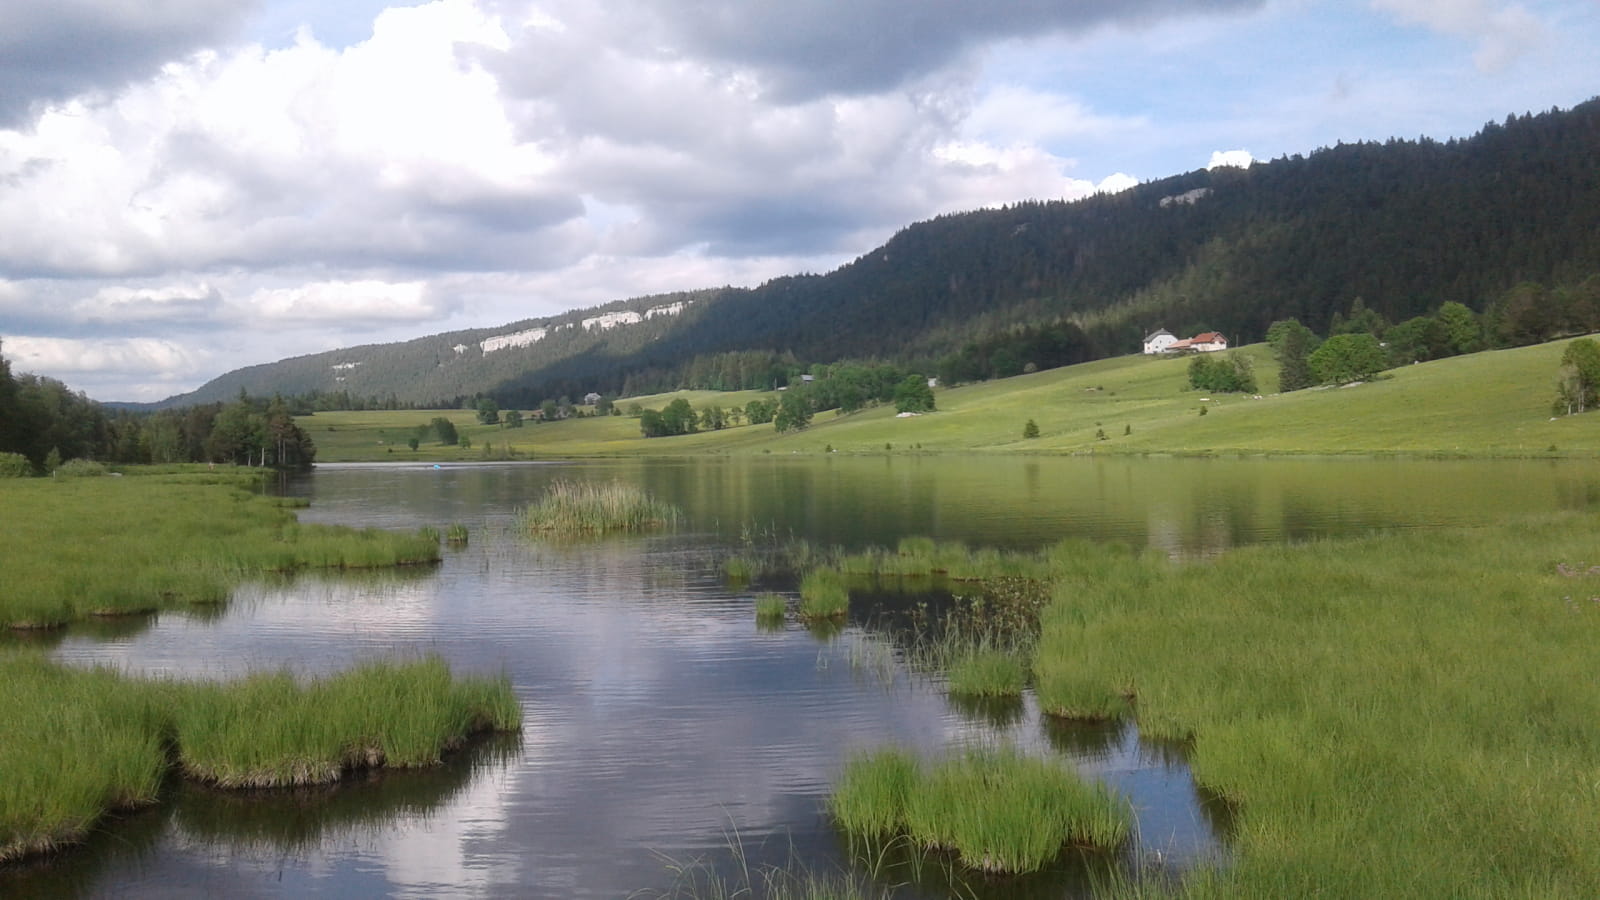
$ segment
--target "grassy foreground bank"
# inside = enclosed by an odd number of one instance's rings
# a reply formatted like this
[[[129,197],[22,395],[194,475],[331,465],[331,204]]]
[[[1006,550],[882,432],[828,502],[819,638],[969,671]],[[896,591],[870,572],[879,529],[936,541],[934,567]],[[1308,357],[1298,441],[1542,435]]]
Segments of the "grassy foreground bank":
[[[80,840],[107,812],[155,803],[163,780],[172,772],[225,788],[274,787],[332,782],[355,768],[428,766],[476,732],[517,729],[521,714],[505,678],[458,678],[436,657],[409,663],[371,663],[328,678],[301,684],[286,673],[256,675],[228,685],[131,678],[106,669],[82,670],[54,664],[36,652],[0,651],[0,725],[6,736],[0,752],[0,863]]]
[[[1568,341],[1474,354],[1398,368],[1367,384],[1276,394],[1277,366],[1264,344],[1236,350],[1253,361],[1263,397],[1207,393],[1188,388],[1187,360],[1126,356],[935,392],[937,413],[899,419],[890,405],[842,416],[822,411],[806,430],[779,435],[771,425],[746,425],[682,436],[642,438],[637,420],[626,416],[571,419],[516,428],[477,424],[472,411],[322,412],[301,421],[317,441],[319,461],[383,460],[424,462],[515,458],[784,453],[861,453],[1376,454],[1465,457],[1593,457],[1600,453],[1595,414],[1550,418],[1561,357]],[[680,396],[696,409],[742,407],[753,398],[775,399],[776,393],[695,391],[622,400],[619,405],[659,409]],[[473,447],[446,446],[425,439],[414,452],[406,443],[416,428],[441,415],[450,419]],[[1038,438],[1022,437],[1029,419],[1039,427]]]
[[[298,524],[292,511],[255,491],[258,474],[199,470],[191,473],[66,479],[0,479],[0,568],[6,584],[0,594],[0,627],[53,627],[88,616],[133,614],[196,603],[221,603],[238,581],[258,574],[312,568],[378,568],[437,561],[440,553],[437,538],[379,530]]]
[[[1216,558],[1176,563],[1160,555],[1076,542],[974,565],[943,544],[931,554],[907,547],[854,563],[877,572],[978,569],[1049,583],[1052,598],[1042,610],[1030,674],[1041,710],[1061,718],[1135,718],[1143,735],[1185,744],[1195,780],[1234,810],[1233,859],[1224,866],[1192,872],[1170,892],[1189,897],[1600,897],[1600,611],[1600,516],[1574,512],[1474,529],[1412,530],[1363,538],[1235,549]],[[1126,890],[1162,893],[1148,884]]]
[[[455,678],[438,658],[401,664],[371,663],[326,679],[303,683],[286,673],[255,675],[227,685],[131,678],[108,670],[81,670],[54,664],[41,654],[12,648],[0,652],[0,863],[78,840],[107,812],[156,802],[161,782],[173,772],[221,787],[269,787],[329,782],[356,768],[429,765],[474,732],[517,728],[521,715],[506,679]],[[258,574],[310,568],[375,568],[436,561],[438,537],[298,524],[286,505],[257,493],[258,473],[199,470],[122,478],[0,479],[0,627],[48,627],[92,616],[136,614],[194,603],[221,603],[240,580]]]

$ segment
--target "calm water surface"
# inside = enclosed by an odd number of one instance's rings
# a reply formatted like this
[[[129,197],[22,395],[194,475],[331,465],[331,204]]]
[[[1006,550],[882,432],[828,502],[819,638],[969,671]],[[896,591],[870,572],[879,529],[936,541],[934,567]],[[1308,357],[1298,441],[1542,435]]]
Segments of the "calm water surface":
[[[522,734],[477,744],[436,771],[380,774],[325,790],[233,795],[177,784],[161,807],[113,822],[89,844],[45,863],[0,873],[0,896],[281,897],[286,895],[596,897],[653,896],[682,884],[676,870],[699,863],[701,875],[798,862],[817,872],[849,870],[853,855],[822,813],[829,785],[850,751],[896,742],[933,756],[955,745],[1007,741],[1065,758],[1130,795],[1138,812],[1140,840],[1127,857],[1170,870],[1226,855],[1226,826],[1193,785],[1179,749],[1143,744],[1131,728],[1063,725],[1040,717],[1030,697],[1008,709],[954,706],[935,680],[909,672],[871,609],[853,609],[851,625],[836,635],[756,628],[750,593],[725,586],[718,567],[728,554],[797,537],[840,546],[889,545],[911,533],[1021,549],[1076,536],[1158,548],[1176,557],[1200,558],[1234,545],[1404,528],[1484,524],[1509,515],[1600,506],[1600,473],[1593,464],[1345,461],[873,458],[763,459],[463,466],[325,466],[282,487],[313,502],[301,520],[402,528],[466,523],[473,540],[432,570],[367,577],[315,577],[242,587],[220,612],[85,624],[47,637],[65,661],[114,663],[136,672],[230,677],[268,667],[327,673],[368,657],[441,653],[460,671],[509,673],[526,715]],[[639,482],[687,514],[673,534],[561,544],[523,539],[508,530],[514,513],[558,477]],[[1064,859],[1055,871],[1020,881],[969,883],[960,889],[979,897],[1061,897],[1082,894],[1088,871],[1121,862]],[[950,896],[938,865],[887,867],[878,884],[906,883],[899,896]]]

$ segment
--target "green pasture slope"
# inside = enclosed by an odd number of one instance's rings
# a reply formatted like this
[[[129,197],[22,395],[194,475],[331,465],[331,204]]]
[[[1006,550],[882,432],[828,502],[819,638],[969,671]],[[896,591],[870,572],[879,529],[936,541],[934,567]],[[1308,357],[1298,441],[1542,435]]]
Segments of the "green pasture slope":
[[[938,412],[900,419],[888,404],[847,415],[823,411],[802,431],[779,435],[771,425],[748,425],[677,437],[642,438],[636,419],[625,416],[574,419],[513,429],[477,424],[473,411],[330,412],[300,420],[318,444],[318,461],[409,460],[427,461],[608,456],[844,452],[1215,454],[1392,454],[1463,457],[1591,457],[1600,451],[1592,416],[1550,417],[1560,359],[1568,341],[1488,352],[1402,367],[1365,384],[1276,394],[1277,368],[1265,344],[1235,350],[1254,361],[1261,397],[1197,392],[1187,387],[1187,360],[1127,356],[935,392]],[[618,405],[660,408],[679,396],[698,409],[711,405],[733,408],[771,393],[698,391],[625,399]],[[415,427],[443,414],[472,442],[469,449],[442,446],[430,438],[413,451],[405,443]],[[1039,426],[1039,438],[1024,439],[1023,430],[1030,418]]]

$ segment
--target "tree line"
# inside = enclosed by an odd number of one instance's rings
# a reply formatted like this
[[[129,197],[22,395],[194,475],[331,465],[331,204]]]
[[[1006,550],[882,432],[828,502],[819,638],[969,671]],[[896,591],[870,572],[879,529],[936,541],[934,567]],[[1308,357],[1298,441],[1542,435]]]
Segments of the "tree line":
[[[232,403],[212,403],[150,413],[110,409],[54,379],[26,373],[15,374],[0,352],[0,454],[12,454],[25,460],[30,470],[47,474],[70,460],[136,464],[143,463],[215,462],[295,468],[312,465],[316,452],[314,442],[295,422],[288,405],[282,398],[264,399],[242,395]]]

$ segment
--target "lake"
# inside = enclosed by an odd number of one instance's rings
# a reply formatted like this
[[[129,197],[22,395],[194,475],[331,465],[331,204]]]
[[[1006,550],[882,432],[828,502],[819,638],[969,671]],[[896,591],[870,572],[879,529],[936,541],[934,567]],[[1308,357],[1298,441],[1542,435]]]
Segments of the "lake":
[[[751,590],[728,586],[720,571],[725,557],[798,539],[856,550],[917,534],[1020,550],[1074,537],[1154,548],[1177,559],[1200,560],[1239,544],[1310,540],[1382,530],[1487,524],[1509,516],[1600,506],[1600,466],[1568,462],[888,457],[732,458],[443,466],[329,465],[282,482],[282,492],[312,500],[301,520],[409,529],[465,523],[473,537],[433,569],[363,576],[315,576],[242,586],[221,610],[91,622],[40,637],[72,664],[109,663],[137,672],[229,678],[258,668],[330,673],[369,657],[441,653],[459,672],[508,672],[525,711],[522,734],[477,743],[434,771],[377,773],[329,789],[235,794],[175,783],[161,806],[114,820],[83,848],[0,873],[0,896],[279,897],[287,895],[592,897],[671,896],[689,881],[784,865],[868,877],[823,811],[830,784],[849,752],[898,742],[931,756],[958,745],[1005,741],[1062,758],[1129,795],[1137,811],[1139,840],[1120,861],[1065,858],[1051,871],[1020,880],[974,879],[952,887],[943,866],[880,853],[877,885],[904,884],[895,896],[1059,897],[1083,895],[1087,879],[1133,861],[1158,874],[1227,855],[1227,817],[1190,780],[1181,748],[1142,743],[1133,727],[1067,724],[1040,717],[1031,699],[1000,709],[951,703],[937,678],[908,668],[884,606],[856,602],[847,628],[832,634],[756,627]],[[558,478],[637,482],[684,511],[680,527],[660,535],[554,542],[512,534],[512,516]]]

